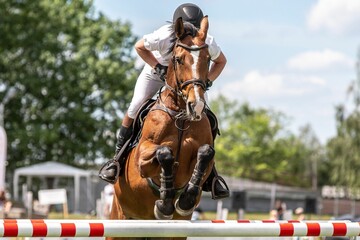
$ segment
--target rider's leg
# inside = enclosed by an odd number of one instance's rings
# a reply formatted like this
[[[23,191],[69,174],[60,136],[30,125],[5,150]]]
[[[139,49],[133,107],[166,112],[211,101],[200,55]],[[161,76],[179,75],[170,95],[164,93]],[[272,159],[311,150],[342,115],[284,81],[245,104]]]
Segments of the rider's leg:
[[[132,126],[133,120],[136,116],[137,112],[146,100],[152,98],[157,92],[164,84],[158,77],[150,66],[146,64],[143,69],[138,78],[135,87],[133,97],[127,112],[123,120],[121,128],[117,138],[116,153],[114,158],[103,165],[99,172],[99,177],[104,180],[111,183],[115,183],[117,179],[121,167],[115,158],[117,154],[131,136],[132,132]]]
[[[99,177],[104,180],[108,182],[113,184],[116,180],[121,167],[120,164],[117,159],[117,156],[120,151],[126,142],[127,141],[128,141],[132,134],[132,125],[133,119],[128,116],[128,114],[126,114],[124,118],[120,129],[117,136],[117,140],[115,154],[112,160],[109,161],[103,165],[99,172]]]
[[[117,136],[117,140],[115,154],[116,155],[118,154],[124,145],[127,140],[131,137],[132,133],[132,127],[133,119],[129,117],[127,113],[126,113],[124,118],[120,129]]]

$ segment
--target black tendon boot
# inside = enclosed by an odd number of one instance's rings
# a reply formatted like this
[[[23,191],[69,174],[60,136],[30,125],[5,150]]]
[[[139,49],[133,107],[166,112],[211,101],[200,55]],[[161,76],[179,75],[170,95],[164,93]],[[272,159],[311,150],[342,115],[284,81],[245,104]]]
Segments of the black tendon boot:
[[[229,189],[224,179],[220,176],[218,174],[215,168],[215,165],[214,165],[211,172],[209,176],[203,185],[202,190],[207,192],[211,191],[212,195],[212,199],[216,200],[229,197]]]
[[[128,139],[131,137],[132,133],[132,128],[130,127],[126,128],[128,127],[121,126],[121,128],[117,137],[116,150],[113,159],[107,162],[100,168],[99,173],[99,177],[105,181],[110,182],[108,183],[114,184],[119,176],[120,170],[121,167],[117,156]]]

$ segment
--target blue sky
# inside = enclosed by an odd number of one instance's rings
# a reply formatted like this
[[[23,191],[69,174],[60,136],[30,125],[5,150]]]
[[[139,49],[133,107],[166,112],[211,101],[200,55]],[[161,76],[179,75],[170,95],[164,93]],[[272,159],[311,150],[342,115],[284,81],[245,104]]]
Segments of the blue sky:
[[[191,1],[198,5],[209,18],[211,35],[213,35],[228,59],[228,63],[222,75],[217,79],[209,93],[211,99],[221,92],[231,99],[235,99],[240,102],[247,101],[254,107],[261,107],[270,108],[284,113],[291,118],[289,127],[295,134],[299,133],[299,127],[310,124],[321,142],[325,143],[327,139],[335,135],[335,114],[334,105],[346,102],[346,90],[352,80],[356,78],[355,66],[360,45],[360,0],[303,0],[299,1],[279,0],[228,0],[223,1],[207,0]],[[121,0],[95,0],[95,10],[102,12],[111,19],[131,23],[133,33],[140,37],[153,31],[172,18],[173,11],[185,1],[155,0],[150,1],[138,0],[127,1]]]

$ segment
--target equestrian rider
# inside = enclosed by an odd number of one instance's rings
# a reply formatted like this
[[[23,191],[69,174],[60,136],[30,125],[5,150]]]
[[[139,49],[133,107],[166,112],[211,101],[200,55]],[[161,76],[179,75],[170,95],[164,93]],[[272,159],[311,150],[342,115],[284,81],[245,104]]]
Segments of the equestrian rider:
[[[125,143],[132,135],[132,123],[139,109],[146,100],[152,98],[164,84],[164,78],[166,74],[168,64],[171,58],[171,53],[170,49],[174,35],[173,24],[166,24],[152,33],[145,35],[135,44],[135,48],[138,54],[146,63],[136,82],[133,97],[127,112],[124,117],[119,133],[117,137],[116,152],[115,156],[121,149]],[[208,34],[206,40],[211,58],[213,63],[209,69],[207,86],[210,87],[215,79],[219,76],[226,64],[226,59],[220,48],[216,43],[213,37]],[[181,16],[184,22],[189,22],[199,29],[203,16],[203,12],[196,4],[187,3],[179,6],[175,11],[173,15],[173,23]],[[210,175],[203,187],[203,191],[211,191],[214,199],[224,198],[229,196],[229,190],[220,183],[219,178],[214,166]],[[115,163],[115,157],[106,163],[100,170],[99,177],[106,181],[112,183],[116,182],[119,164]],[[213,191],[211,185],[213,185]]]

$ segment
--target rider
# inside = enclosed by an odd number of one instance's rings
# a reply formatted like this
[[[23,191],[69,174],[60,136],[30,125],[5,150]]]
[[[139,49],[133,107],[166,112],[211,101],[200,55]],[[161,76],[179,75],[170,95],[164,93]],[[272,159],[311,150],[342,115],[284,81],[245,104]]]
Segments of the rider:
[[[146,100],[152,98],[164,84],[164,79],[171,56],[170,48],[174,37],[173,24],[167,24],[152,33],[145,35],[135,44],[135,48],[138,54],[146,63],[142,71],[137,80],[134,91],[133,97],[127,112],[124,117],[120,130],[117,137],[116,149],[116,153],[114,158],[106,163],[100,170],[99,177],[106,181],[112,183],[116,182],[119,165],[116,161],[115,158],[125,143],[132,135],[132,124],[138,110]],[[215,79],[219,76],[226,64],[226,59],[220,48],[216,43],[213,37],[208,34],[206,41],[209,47],[209,53],[213,63],[209,69],[207,86],[210,87]],[[199,29],[203,16],[203,12],[196,4],[187,3],[179,6],[175,11],[173,15],[173,23],[181,16],[184,22],[189,22]],[[229,190],[221,184],[219,178],[222,179],[217,173],[214,166],[209,177],[203,186],[203,190],[207,191],[211,191],[213,186],[212,194],[214,199],[224,198],[229,196]]]

